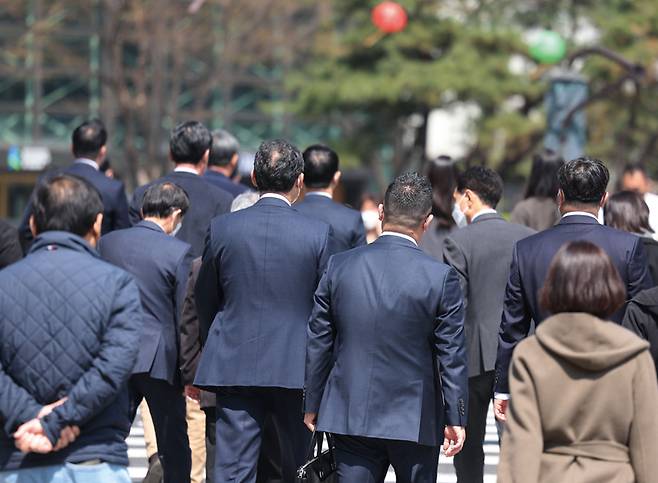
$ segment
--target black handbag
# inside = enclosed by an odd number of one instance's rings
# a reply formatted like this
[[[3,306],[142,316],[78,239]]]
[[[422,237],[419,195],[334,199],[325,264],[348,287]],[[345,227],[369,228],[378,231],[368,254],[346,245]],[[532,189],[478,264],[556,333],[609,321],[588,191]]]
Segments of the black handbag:
[[[311,439],[311,443],[307,455],[307,461],[303,466],[298,469],[297,474],[296,483],[337,483],[338,481],[334,451],[334,442],[333,437],[330,433],[314,432]],[[322,452],[323,440],[323,435],[326,435],[328,444],[328,450]]]

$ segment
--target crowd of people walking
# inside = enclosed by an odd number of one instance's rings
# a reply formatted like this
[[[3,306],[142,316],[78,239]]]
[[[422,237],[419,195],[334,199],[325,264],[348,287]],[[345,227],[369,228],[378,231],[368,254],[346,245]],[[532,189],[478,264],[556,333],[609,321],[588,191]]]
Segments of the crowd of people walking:
[[[67,168],[49,171],[39,180],[18,230],[0,223],[0,483],[129,482],[126,438],[140,406],[149,450],[148,482],[307,482],[300,472],[318,435],[329,434],[332,461],[325,476],[342,483],[383,482],[391,465],[399,483],[435,483],[440,455],[453,456],[458,483],[483,483],[486,416],[492,400],[501,442],[498,482],[650,482],[657,472],[658,400],[658,243],[655,238],[657,210],[643,166],[629,165],[620,176],[619,192],[609,196],[610,172],[602,161],[587,157],[566,161],[548,150],[535,156],[525,195],[507,221],[497,209],[505,191],[501,175],[481,165],[461,169],[445,155],[427,163],[424,173],[404,173],[389,185],[382,199],[366,194],[357,211],[333,200],[341,178],[338,153],[319,143],[301,151],[285,140],[264,141],[255,156],[250,186],[233,181],[240,145],[230,133],[192,121],[175,126],[169,140],[174,171],[135,190],[129,202],[123,184],[98,170],[107,156],[107,131],[99,120],[81,124],[72,135],[74,162]]]

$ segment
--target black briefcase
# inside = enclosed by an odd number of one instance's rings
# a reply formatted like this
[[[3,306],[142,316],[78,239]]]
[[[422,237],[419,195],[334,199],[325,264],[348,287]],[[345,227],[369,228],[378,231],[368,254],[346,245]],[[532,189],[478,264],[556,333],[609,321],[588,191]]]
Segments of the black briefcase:
[[[338,483],[334,450],[334,442],[331,433],[314,432],[311,441],[310,447],[307,456],[307,462],[302,467],[298,469],[296,483]],[[323,442],[323,435],[327,434],[328,450],[323,452],[322,450]]]

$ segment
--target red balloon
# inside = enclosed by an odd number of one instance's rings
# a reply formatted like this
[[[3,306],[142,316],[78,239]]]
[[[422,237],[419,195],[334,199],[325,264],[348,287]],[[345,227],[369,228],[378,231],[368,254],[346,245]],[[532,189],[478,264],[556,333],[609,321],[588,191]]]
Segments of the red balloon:
[[[402,31],[405,27],[408,19],[405,11],[403,7],[397,3],[392,1],[384,1],[376,6],[372,11],[372,23],[384,33],[394,33]]]

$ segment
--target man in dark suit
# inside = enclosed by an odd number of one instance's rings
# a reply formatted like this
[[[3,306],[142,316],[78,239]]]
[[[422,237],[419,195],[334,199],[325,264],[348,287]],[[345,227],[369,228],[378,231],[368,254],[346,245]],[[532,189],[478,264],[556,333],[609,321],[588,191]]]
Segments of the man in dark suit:
[[[0,219],[0,269],[4,268],[9,265],[19,260],[23,257],[23,254],[18,235],[18,231],[15,227],[5,220]]]
[[[305,391],[305,421],[309,429],[330,432],[335,436],[338,481],[357,482],[379,482],[384,480],[389,464],[395,469],[397,481],[412,483],[436,481],[440,443],[448,457],[460,452],[464,441],[468,392],[465,343],[463,332],[463,305],[459,280],[454,270],[430,257],[416,245],[432,220],[432,190],[428,178],[412,173],[398,178],[388,187],[380,214],[383,224],[383,235],[371,245],[332,256],[315,295],[315,304],[309,323]]]
[[[213,220],[211,226],[195,291],[202,339],[206,340],[194,385],[217,392],[216,446],[215,483],[232,481],[255,482],[264,421],[270,415],[279,431],[283,481],[294,481],[297,467],[303,463],[310,438],[300,417],[306,344],[306,327],[313,303],[313,294],[330,254],[327,247],[331,229],[329,225],[300,214],[290,206],[300,194],[303,184],[303,157],[296,147],[283,140],[263,142],[256,154],[252,178],[262,196],[254,206]]]
[[[134,226],[142,220],[141,211],[142,201],[145,192],[151,185],[166,182],[171,182],[184,189],[190,199],[190,208],[181,227],[175,234],[176,238],[191,244],[191,254],[194,259],[202,254],[205,236],[211,219],[215,216],[229,212],[231,203],[233,198],[231,194],[206,182],[202,176],[206,170],[212,138],[210,133],[204,125],[195,121],[189,121],[180,124],[173,129],[170,138],[170,157],[176,166],[173,172],[168,174],[156,181],[140,187],[134,192],[130,207],[130,221]]]
[[[484,475],[484,454],[482,445],[485,435],[488,406],[493,397],[494,373],[497,345],[497,337],[503,305],[504,288],[508,279],[514,243],[536,232],[524,226],[507,222],[495,210],[503,192],[503,181],[495,171],[481,166],[475,166],[466,170],[458,179],[456,202],[470,225],[454,232],[444,241],[443,260],[455,269],[459,277],[466,305],[465,327],[468,361],[469,393],[468,419],[466,427],[468,436],[462,452],[455,456],[454,463],[459,483],[482,483]]]
[[[333,201],[333,194],[340,180],[339,161],[338,154],[328,147],[321,145],[312,145],[303,152],[304,164],[304,183],[306,190],[305,198],[293,205],[298,211],[313,218],[321,220],[331,225],[333,230],[333,251],[336,253],[367,244],[365,230],[360,212]]]
[[[538,325],[549,315],[539,304],[538,293],[544,283],[549,265],[557,251],[567,242],[575,240],[585,240],[596,244],[610,256],[627,288],[627,299],[632,298],[641,291],[652,286],[652,282],[640,237],[601,225],[598,220],[599,208],[605,204],[608,196],[606,190],[610,175],[602,161],[593,158],[583,157],[566,162],[558,171],[558,205],[563,218],[556,226],[520,241],[515,245],[508,283],[506,288],[496,363],[496,375],[494,409],[498,419],[504,421],[509,397],[508,372],[513,350],[518,343],[528,335],[532,319]],[[610,319],[621,324],[625,309],[620,309]]]
[[[225,130],[219,129],[212,132],[212,142],[208,162],[208,168],[204,175],[204,179],[216,186],[228,192],[235,197],[249,189],[242,184],[234,182],[232,179],[238,165],[240,145],[235,137]]]
[[[142,208],[143,220],[134,227],[114,232],[102,238],[99,243],[99,252],[103,258],[135,276],[139,288],[144,314],[141,336],[140,350],[130,383],[135,399],[134,410],[145,397],[154,423],[159,457],[163,467],[165,483],[190,482],[191,461],[189,444],[186,429],[186,406],[178,366],[179,322],[191,260],[189,256],[190,245],[170,236],[182,220],[189,207],[189,201],[184,191],[173,183],[165,182],[150,186],[144,194]]]
[[[39,183],[49,180],[59,174],[68,174],[77,176],[86,180],[96,188],[101,196],[104,207],[102,230],[102,234],[106,234],[114,230],[130,227],[128,216],[128,205],[123,183],[117,180],[109,178],[103,173],[99,171],[99,166],[107,156],[107,132],[101,120],[94,119],[83,123],[76,128],[72,135],[72,151],[75,158],[73,164],[64,169],[55,169],[47,173],[40,179]],[[33,239],[29,226],[29,218],[32,213],[32,204],[29,202],[24,213],[19,229],[24,249],[27,250]]]

